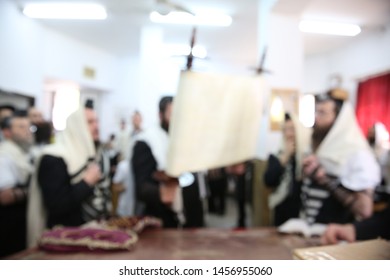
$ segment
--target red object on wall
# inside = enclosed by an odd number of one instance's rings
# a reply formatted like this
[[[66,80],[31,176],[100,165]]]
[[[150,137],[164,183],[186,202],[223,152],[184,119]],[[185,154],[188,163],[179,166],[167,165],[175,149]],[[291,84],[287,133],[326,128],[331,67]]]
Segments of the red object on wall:
[[[390,73],[384,75],[368,79],[368,80],[359,83],[358,90],[356,109],[356,113],[358,122],[364,134],[367,135],[368,129],[376,123],[374,122],[382,122],[385,126],[388,131],[390,131]]]

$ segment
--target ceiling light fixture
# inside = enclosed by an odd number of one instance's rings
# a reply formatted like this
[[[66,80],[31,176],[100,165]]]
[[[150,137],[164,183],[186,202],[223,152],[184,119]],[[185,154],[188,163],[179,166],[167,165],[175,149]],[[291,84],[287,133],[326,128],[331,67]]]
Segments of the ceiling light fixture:
[[[299,25],[300,31],[308,33],[325,34],[331,35],[348,36],[355,36],[361,32],[361,28],[357,25],[353,24],[342,23],[332,22],[321,21],[307,20],[302,20]]]
[[[37,3],[35,4],[29,4],[25,6],[23,10],[23,14],[30,18],[45,19],[72,19],[95,20],[103,20],[107,18],[107,13],[104,7],[100,5],[96,4],[89,4],[57,3]]]
[[[224,26],[222,27],[230,26],[232,22],[232,18],[229,16],[224,14],[208,13],[192,15],[192,14],[184,12],[179,12],[175,11],[171,12],[166,15],[162,15],[155,11],[150,14],[150,19],[152,22],[159,23],[181,24],[190,25],[199,25],[220,26]]]

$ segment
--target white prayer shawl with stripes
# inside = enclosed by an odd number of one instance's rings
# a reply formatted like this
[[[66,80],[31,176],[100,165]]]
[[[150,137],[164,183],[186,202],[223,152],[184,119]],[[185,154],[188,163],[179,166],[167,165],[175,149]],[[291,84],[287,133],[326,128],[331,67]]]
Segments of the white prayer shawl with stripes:
[[[300,180],[302,177],[302,161],[310,146],[310,134],[311,130],[303,126],[302,124],[294,114],[290,115],[294,125],[295,133],[295,158],[296,166],[294,171],[296,180]],[[289,192],[289,188],[292,182],[291,163],[289,162],[286,168],[282,178],[281,182],[272,194],[270,195],[268,203],[269,207],[273,209],[282,202],[287,196]],[[280,152],[283,152],[285,145],[284,141]]]
[[[352,191],[359,191],[373,189],[380,181],[380,169],[370,148],[357,123],[352,107],[348,102],[344,102],[340,112],[335,122],[316,152],[316,154],[321,164],[325,169],[327,174],[335,177],[339,180],[343,187]],[[331,194],[321,186],[313,184],[309,178],[303,179],[302,194],[303,200],[302,202],[304,206],[301,213],[302,217],[306,218],[309,223],[315,222],[324,202]]]
[[[380,181],[380,169],[370,148],[367,141],[358,125],[353,109],[350,103],[344,102],[340,112],[330,131],[320,145],[316,153],[319,159],[321,164],[325,169],[328,174],[339,178],[343,186],[353,191],[361,191],[367,189],[373,189]]]
[[[66,129],[57,135],[55,143],[44,148],[36,163],[37,168],[39,167],[41,158],[46,155],[62,158],[66,164],[68,173],[72,178],[71,181],[72,184],[80,182],[84,175],[84,172],[79,172],[87,165],[88,161],[95,158],[96,154],[94,143],[87,124],[84,108],[80,108],[69,116],[66,123]],[[36,170],[32,179],[31,188],[29,194],[27,221],[27,238],[28,246],[35,246],[41,235],[46,227],[46,214],[41,189],[38,185],[37,176],[39,170]],[[72,177],[74,174],[78,175]]]

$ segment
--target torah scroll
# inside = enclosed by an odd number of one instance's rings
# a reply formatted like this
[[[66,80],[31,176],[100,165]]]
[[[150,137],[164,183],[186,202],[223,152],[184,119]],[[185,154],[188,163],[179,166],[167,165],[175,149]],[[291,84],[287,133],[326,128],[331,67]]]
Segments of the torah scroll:
[[[222,167],[254,158],[261,120],[262,112],[262,98],[267,90],[263,79],[258,76],[237,76],[191,72],[187,71],[181,73],[177,94],[174,101],[170,130],[170,142],[168,156],[167,173],[175,177],[184,172],[195,172],[213,168]]]

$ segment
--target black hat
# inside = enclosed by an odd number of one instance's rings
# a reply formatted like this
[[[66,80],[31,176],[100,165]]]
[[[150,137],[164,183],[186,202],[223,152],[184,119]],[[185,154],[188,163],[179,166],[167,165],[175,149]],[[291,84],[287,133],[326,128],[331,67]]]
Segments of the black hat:
[[[85,103],[85,108],[94,109],[94,103],[92,99],[87,99]]]
[[[340,88],[333,88],[335,89],[331,89],[324,93],[316,95],[315,97],[317,102],[320,102],[328,100],[332,100],[342,102],[347,100],[348,98],[348,92]]]
[[[164,96],[160,99],[159,104],[159,112],[161,113],[165,112],[166,109],[168,105],[169,104],[173,102],[173,96]]]

